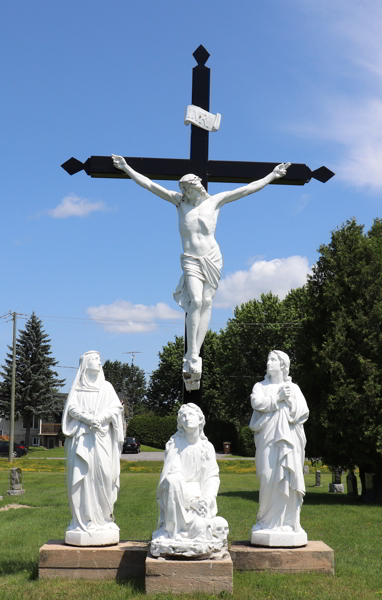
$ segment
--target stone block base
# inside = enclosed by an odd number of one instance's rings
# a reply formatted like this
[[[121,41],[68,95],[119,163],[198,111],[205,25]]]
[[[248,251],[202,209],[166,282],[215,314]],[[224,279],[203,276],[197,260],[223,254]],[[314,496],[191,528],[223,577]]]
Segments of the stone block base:
[[[250,542],[245,541],[241,541],[231,543],[230,552],[234,568],[241,571],[271,571],[281,573],[318,572],[334,574],[334,551],[322,541],[309,541],[306,546],[299,548],[268,548],[251,546]]]
[[[145,570],[145,561],[148,550],[148,542],[122,541],[117,545],[106,547],[78,547],[66,545],[63,540],[51,540],[40,548],[39,569],[39,578],[44,579],[54,578],[103,580],[108,579],[124,580],[133,577],[143,577]]]
[[[7,494],[11,496],[15,496],[24,495],[25,493],[25,489],[16,489],[12,490],[7,490]]]
[[[146,559],[146,566],[145,585],[146,593],[153,593],[194,594],[198,592],[209,594],[217,594],[224,591],[232,594],[233,586],[233,566],[231,558],[220,560],[164,560],[153,558],[149,553]]]

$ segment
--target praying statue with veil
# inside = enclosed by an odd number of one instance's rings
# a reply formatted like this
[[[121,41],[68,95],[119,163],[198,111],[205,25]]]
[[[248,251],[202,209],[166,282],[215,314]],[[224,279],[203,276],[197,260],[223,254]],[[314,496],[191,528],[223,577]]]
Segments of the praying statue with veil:
[[[68,491],[69,502],[72,518],[65,536],[65,542],[70,545],[83,546],[101,546],[119,543],[119,527],[114,523],[113,509],[120,486],[120,457],[123,441],[123,407],[112,385],[105,380],[99,353],[93,350],[81,355],[79,368],[65,405],[62,420],[62,430],[66,437],[65,445],[67,461]]]
[[[180,193],[165,188],[131,168],[122,156],[112,155],[114,167],[123,171],[135,182],[157,196],[173,204],[178,210],[179,228],[183,249],[180,259],[183,274],[173,295],[175,300],[184,310],[186,314],[187,349],[183,363],[183,377],[187,390],[199,389],[202,370],[202,362],[200,351],[210,322],[213,298],[218,288],[223,263],[220,249],[215,237],[217,221],[220,209],[224,205],[259,191],[275,180],[284,177],[291,163],[283,163],[277,166],[266,177],[231,191],[227,191],[209,195],[202,184],[201,178],[193,174],[184,175],[179,181]]]

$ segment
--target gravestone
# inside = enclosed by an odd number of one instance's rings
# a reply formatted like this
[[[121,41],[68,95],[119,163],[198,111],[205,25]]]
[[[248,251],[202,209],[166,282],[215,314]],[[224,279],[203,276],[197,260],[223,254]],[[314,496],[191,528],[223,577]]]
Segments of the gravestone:
[[[346,480],[347,482],[347,494],[349,495],[356,496],[358,495],[358,491],[357,478],[352,470],[349,470],[348,473]]]
[[[22,495],[26,493],[22,486],[22,471],[19,467],[15,467],[10,470],[10,489],[7,491],[8,495]]]
[[[304,465],[303,468],[303,473],[304,475],[308,475],[309,473],[309,467],[308,465]]]
[[[379,489],[380,482],[377,475],[373,473],[365,473],[365,500],[371,502],[376,502],[378,497]]]
[[[344,493],[344,486],[341,482],[342,469],[333,469],[332,474],[332,483],[329,483],[329,492],[334,493]]]
[[[316,470],[316,478],[315,487],[321,487],[321,472],[320,470]]]

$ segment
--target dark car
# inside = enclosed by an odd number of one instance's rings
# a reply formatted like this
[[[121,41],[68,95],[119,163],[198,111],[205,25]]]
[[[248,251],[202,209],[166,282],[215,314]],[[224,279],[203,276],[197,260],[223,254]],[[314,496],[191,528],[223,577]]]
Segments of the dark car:
[[[140,443],[136,441],[136,438],[132,437],[126,437],[124,441],[122,453],[126,453],[128,452],[139,453],[140,451]]]
[[[27,454],[28,450],[25,446],[14,443],[13,448],[14,448],[13,455],[14,458],[20,457],[26,454]],[[0,441],[0,456],[9,456],[9,441]]]

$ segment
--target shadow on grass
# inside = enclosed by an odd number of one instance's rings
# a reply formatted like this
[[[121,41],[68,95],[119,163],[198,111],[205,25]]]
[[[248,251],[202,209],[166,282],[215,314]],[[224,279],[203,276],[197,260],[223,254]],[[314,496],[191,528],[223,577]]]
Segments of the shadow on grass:
[[[337,494],[326,492],[317,493],[309,492],[309,487],[304,499],[304,504],[319,505],[353,505],[358,506],[363,505],[368,506],[370,505],[364,502],[361,496],[349,496],[346,494]],[[243,490],[239,491],[219,492],[219,497],[241,498],[246,500],[259,502],[259,491],[248,491]]]
[[[218,497],[223,497],[240,498],[251,501],[252,502],[254,501],[259,502],[259,492],[257,491],[249,491],[241,490],[241,491],[219,492]]]
[[[145,593],[145,577],[133,577],[126,579],[121,579],[117,577],[117,584],[122,587],[128,587],[133,593],[140,594]]]
[[[36,579],[38,576],[38,565],[35,561],[27,560],[11,560],[7,561],[5,560],[0,563],[0,576],[17,574],[22,571],[30,571],[30,579]]]

